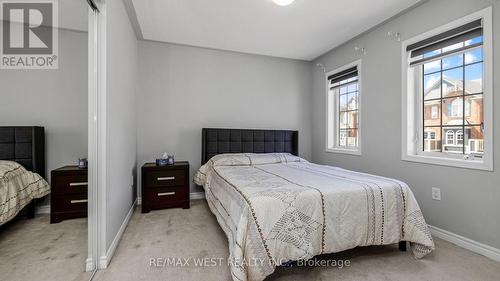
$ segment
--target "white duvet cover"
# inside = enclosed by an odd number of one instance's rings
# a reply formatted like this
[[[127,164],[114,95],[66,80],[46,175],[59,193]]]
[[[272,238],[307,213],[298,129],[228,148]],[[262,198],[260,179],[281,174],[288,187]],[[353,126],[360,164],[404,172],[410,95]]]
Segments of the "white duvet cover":
[[[215,156],[199,170],[195,177],[195,183],[204,186],[208,204],[227,236],[229,241],[231,272],[234,280],[260,281],[273,273],[276,267],[290,260],[307,260],[317,255],[337,252],[360,246],[391,244],[409,240],[414,257],[420,258],[434,250],[434,243],[414,195],[406,184],[397,180],[347,170],[335,167],[312,164],[298,157],[287,154],[272,154],[224,154]]]

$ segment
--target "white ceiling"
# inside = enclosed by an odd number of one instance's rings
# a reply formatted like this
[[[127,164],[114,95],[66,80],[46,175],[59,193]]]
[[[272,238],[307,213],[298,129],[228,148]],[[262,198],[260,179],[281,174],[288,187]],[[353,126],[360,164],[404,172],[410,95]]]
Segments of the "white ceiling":
[[[297,0],[289,6],[284,7],[276,5],[270,0],[132,0],[143,39],[256,54],[304,60],[311,60],[417,3],[421,0]]]

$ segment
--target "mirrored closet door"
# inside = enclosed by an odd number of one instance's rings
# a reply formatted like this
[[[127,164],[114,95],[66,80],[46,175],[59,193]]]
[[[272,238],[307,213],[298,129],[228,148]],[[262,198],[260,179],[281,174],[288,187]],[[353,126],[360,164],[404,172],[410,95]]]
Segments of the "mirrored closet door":
[[[89,73],[90,45],[88,27],[94,13],[85,0],[37,0],[15,1],[0,0],[1,10],[2,49],[0,75],[1,92],[0,117],[0,279],[20,281],[43,280],[85,281],[89,279],[95,266],[92,249],[89,243],[89,226],[97,215],[89,201],[89,165],[88,157],[89,137]]]

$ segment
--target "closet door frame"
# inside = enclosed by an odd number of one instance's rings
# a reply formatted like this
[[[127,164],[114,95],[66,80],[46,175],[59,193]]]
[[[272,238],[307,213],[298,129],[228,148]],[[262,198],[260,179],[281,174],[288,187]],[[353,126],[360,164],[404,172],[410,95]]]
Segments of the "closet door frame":
[[[96,271],[99,267],[100,249],[105,248],[105,245],[101,245],[105,239],[105,190],[104,188],[106,180],[106,93],[106,72],[105,74],[106,52],[105,13],[101,13],[105,9],[103,1],[94,1],[98,9],[97,12],[89,7],[88,46],[88,109],[88,168],[88,254],[86,262],[86,271]]]

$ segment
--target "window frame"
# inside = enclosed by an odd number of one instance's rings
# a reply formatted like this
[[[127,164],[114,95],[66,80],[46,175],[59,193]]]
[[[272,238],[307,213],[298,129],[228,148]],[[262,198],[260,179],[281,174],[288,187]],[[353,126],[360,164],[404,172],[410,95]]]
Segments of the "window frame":
[[[493,171],[493,153],[494,149],[493,138],[493,65],[492,27],[492,6],[489,7],[411,38],[402,42],[402,126],[402,160],[423,163],[481,170]],[[479,19],[483,19],[483,100],[484,128],[483,132],[484,140],[484,153],[482,159],[477,159],[468,155],[457,154],[442,152],[420,152],[423,137],[421,119],[423,113],[419,111],[424,99],[417,94],[421,91],[420,81],[416,81],[413,69],[409,66],[410,55],[407,51],[407,46],[442,33],[452,29],[474,21]],[[442,131],[441,142],[447,141]]]
[[[362,95],[362,61],[360,59],[340,67],[334,70],[325,73],[325,86],[326,84],[325,93],[325,151],[331,153],[337,153],[353,155],[361,155],[362,151]],[[338,97],[335,95],[330,96],[330,89],[328,77],[335,74],[353,67],[357,67],[358,77],[357,85],[358,83],[357,117],[358,121],[357,132],[357,147],[354,149],[338,146],[338,140],[340,136],[339,127],[339,120],[340,116],[338,108]]]

